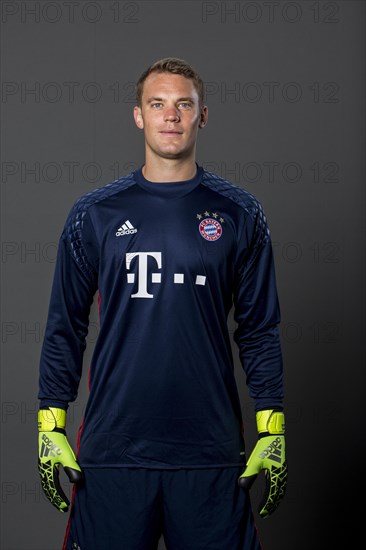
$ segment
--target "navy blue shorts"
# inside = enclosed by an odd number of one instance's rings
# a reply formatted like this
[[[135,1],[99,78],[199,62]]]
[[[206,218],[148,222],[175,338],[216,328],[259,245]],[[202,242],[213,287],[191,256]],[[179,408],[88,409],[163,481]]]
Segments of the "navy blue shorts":
[[[243,468],[230,468],[162,470],[123,468],[84,469],[84,482],[76,488],[63,550],[158,550],[159,538],[163,536],[167,550],[257,550],[261,549],[251,509],[248,493],[238,487],[237,480]]]

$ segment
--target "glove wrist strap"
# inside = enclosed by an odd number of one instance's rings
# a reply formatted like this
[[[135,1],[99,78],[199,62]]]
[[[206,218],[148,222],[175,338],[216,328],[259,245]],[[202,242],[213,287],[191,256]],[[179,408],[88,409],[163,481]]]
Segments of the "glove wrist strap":
[[[66,411],[60,408],[48,407],[49,408],[40,409],[38,413],[38,429],[40,432],[49,431],[54,431],[64,433],[66,424]]]
[[[284,415],[282,411],[270,410],[264,410],[256,412],[256,420],[258,432],[260,438],[269,435],[283,435],[285,432],[285,424]]]

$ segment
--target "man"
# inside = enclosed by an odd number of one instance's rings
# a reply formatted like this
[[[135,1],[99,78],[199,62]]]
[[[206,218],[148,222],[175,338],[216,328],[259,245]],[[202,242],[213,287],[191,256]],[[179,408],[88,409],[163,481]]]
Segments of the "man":
[[[266,518],[282,499],[286,484],[281,350],[278,333],[279,312],[270,239],[263,210],[257,200],[250,194],[195,164],[197,132],[207,124],[208,110],[204,103],[202,78],[185,61],[171,57],[154,63],[139,78],[134,120],[145,136],[145,162],[142,168],[80,198],[72,208],[61,235],[40,366],[39,465],[43,488],[50,501],[61,511],[67,511],[69,503],[59,483],[58,468],[61,463],[76,489],[64,546],[65,550],[155,550],[162,533],[168,550],[250,550],[260,548],[247,491],[262,468],[267,471],[267,490],[259,513]],[[77,396],[91,302],[98,291],[100,331],[90,369],[90,394],[80,434],[77,463],[65,434],[66,408]],[[255,402],[259,439],[246,467],[240,403],[236,383],[226,318],[234,302],[237,329],[235,335],[250,392]]]

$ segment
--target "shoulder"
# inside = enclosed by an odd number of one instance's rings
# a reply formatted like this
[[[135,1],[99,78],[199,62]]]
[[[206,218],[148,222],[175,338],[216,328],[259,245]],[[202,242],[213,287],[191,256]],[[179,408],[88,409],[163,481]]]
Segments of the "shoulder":
[[[82,226],[85,215],[91,207],[130,187],[135,184],[134,172],[131,173],[105,185],[88,192],[77,199],[73,205],[70,211],[65,224],[65,230],[67,234],[73,233],[78,227],[80,230],[80,225]]]
[[[81,196],[77,199],[70,211],[65,223],[61,239],[68,244],[71,254],[84,273],[88,276],[95,277],[95,271],[88,258],[88,254],[85,243],[89,243],[89,250],[91,246],[91,243],[95,243],[95,234],[89,218],[86,214],[90,208],[100,202],[132,186],[135,182],[133,172],[127,175]]]
[[[130,187],[135,184],[134,174],[132,171],[131,173],[105,185],[99,188],[97,188],[79,197],[74,204],[71,209],[66,220],[63,232],[63,236],[66,237],[72,241],[81,237],[80,236],[85,224],[85,216],[91,207],[112,196]]]
[[[245,210],[247,214],[254,218],[259,214],[263,212],[262,206],[255,196],[246,190],[219,176],[204,169],[203,173],[202,182],[203,185],[234,202],[240,207]]]
[[[255,196],[246,190],[215,174],[204,170],[202,184],[214,191],[234,202],[242,210],[246,227],[251,227],[254,236],[259,243],[265,243],[269,241],[270,233],[265,214],[261,204]]]
[[[130,187],[135,184],[134,172],[131,173],[101,187],[95,189],[79,197],[74,204],[71,210],[70,214],[77,215],[78,213],[83,214],[92,206]]]

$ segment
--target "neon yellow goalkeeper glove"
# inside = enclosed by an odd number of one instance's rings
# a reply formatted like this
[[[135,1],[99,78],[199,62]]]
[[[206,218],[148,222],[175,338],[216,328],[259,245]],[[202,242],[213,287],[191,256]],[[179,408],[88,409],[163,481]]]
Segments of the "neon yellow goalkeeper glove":
[[[257,411],[256,418],[259,439],[246,464],[246,468],[238,481],[241,488],[249,490],[260,472],[265,469],[265,479],[266,483],[265,492],[258,508],[259,515],[264,519],[274,512],[282,500],[285,494],[287,482],[287,466],[285,452],[285,440],[284,435],[285,429],[284,416],[283,412],[272,410]]]
[[[68,442],[65,431],[66,419],[66,411],[62,409],[49,407],[51,408],[40,409],[38,415],[39,445],[39,453],[38,468],[41,479],[42,488],[49,501],[61,512],[67,512],[70,503],[61,487],[59,479],[59,466],[62,465],[66,474],[71,482],[76,483],[82,479],[82,473],[80,467],[77,462],[73,451]]]

